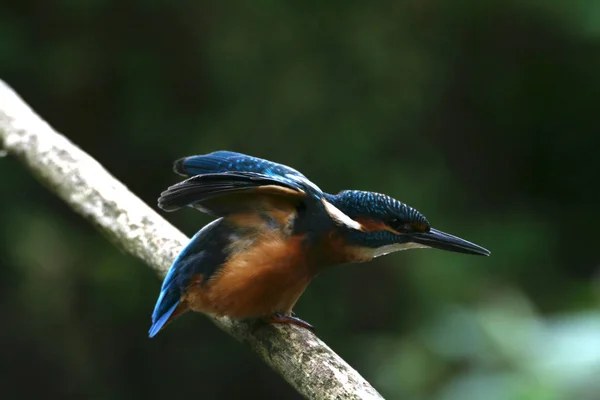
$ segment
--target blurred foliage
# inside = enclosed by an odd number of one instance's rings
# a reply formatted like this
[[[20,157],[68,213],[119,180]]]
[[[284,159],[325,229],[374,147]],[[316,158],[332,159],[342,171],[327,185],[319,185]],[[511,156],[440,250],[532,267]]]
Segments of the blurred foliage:
[[[228,148],[288,164],[300,170],[329,192],[352,188],[385,192],[423,211],[435,226],[478,243],[493,251],[488,259],[427,250],[403,252],[367,264],[335,268],[316,279],[297,305],[296,313],[317,326],[320,337],[375,385],[387,399],[515,399],[524,400],[597,399],[600,392],[600,335],[598,235],[600,195],[595,189],[599,171],[600,3],[592,0],[558,1],[431,1],[325,2],[75,1],[5,1],[0,4],[0,75],[45,119],[96,158],[149,204],[155,204],[159,192],[176,181],[170,162],[181,156]],[[228,398],[299,398],[292,389],[248,351],[199,315],[187,315],[151,341],[146,336],[160,281],[146,266],[122,253],[39,184],[14,159],[0,158],[0,179],[4,187],[0,212],[0,303],[4,311],[0,333],[0,385],[4,399],[35,397],[105,399]],[[190,236],[210,219],[192,210],[165,215]]]

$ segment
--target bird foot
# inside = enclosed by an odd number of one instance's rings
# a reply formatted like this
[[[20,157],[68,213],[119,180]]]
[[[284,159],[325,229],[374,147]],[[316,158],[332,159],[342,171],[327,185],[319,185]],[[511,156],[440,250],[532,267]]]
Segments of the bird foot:
[[[270,323],[280,323],[296,325],[304,328],[309,330],[314,333],[316,329],[312,325],[305,321],[301,319],[294,316],[287,316],[281,313],[276,313],[264,318],[265,322]]]

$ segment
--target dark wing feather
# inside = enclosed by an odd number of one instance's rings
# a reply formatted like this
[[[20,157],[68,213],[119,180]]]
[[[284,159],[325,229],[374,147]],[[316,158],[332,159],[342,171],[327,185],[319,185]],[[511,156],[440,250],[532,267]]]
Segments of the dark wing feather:
[[[226,172],[194,176],[182,182],[172,186],[162,193],[158,201],[159,207],[166,211],[173,211],[186,206],[192,206],[210,214],[221,216],[251,210],[262,209],[273,207],[273,200],[295,206],[301,203],[305,198],[305,192],[302,186],[293,180],[280,177],[270,176],[246,172]]]

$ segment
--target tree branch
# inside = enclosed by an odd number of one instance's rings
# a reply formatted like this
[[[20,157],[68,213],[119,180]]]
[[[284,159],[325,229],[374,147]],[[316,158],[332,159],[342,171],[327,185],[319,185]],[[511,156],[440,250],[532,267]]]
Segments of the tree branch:
[[[95,160],[56,131],[36,114],[10,87],[0,80],[0,143],[6,152],[20,159],[41,182],[92,223],[120,248],[141,259],[163,276],[176,255],[189,240],[185,235],[171,225],[112,176]],[[373,387],[323,342],[307,330],[291,325],[275,325],[253,330],[251,324],[236,322],[226,318],[213,319],[216,325],[237,339],[245,343],[307,399],[383,399]]]

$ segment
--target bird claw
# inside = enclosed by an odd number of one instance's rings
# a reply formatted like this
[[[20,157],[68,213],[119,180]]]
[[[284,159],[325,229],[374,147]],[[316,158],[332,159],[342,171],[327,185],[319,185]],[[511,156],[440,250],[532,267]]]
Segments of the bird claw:
[[[266,323],[279,323],[296,325],[304,328],[314,333],[316,329],[312,325],[305,321],[301,319],[294,316],[295,315],[292,311],[292,316],[287,316],[281,313],[275,313],[265,318]]]

